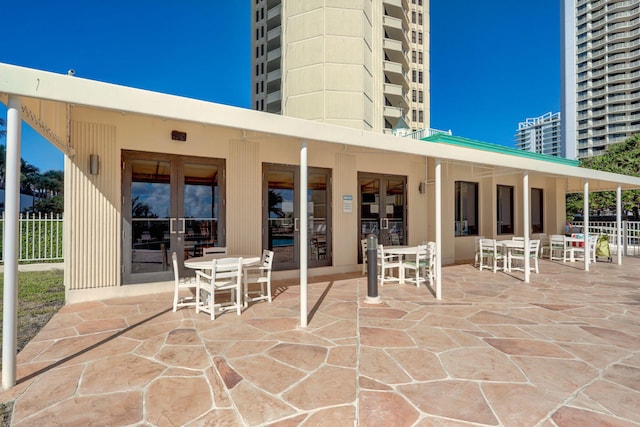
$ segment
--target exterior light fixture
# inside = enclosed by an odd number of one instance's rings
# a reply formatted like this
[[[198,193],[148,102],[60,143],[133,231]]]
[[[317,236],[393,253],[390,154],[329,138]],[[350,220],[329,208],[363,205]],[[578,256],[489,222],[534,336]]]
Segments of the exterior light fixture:
[[[183,142],[187,140],[187,133],[185,132],[180,131],[176,130],[172,130],[171,135],[171,139],[175,141],[183,141]]]
[[[89,171],[91,175],[98,175],[99,173],[99,156],[96,154],[90,154],[89,161]]]

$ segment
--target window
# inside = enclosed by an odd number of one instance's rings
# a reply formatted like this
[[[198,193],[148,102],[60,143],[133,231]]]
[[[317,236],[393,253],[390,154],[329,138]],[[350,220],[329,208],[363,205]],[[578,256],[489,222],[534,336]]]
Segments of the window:
[[[412,13],[412,23],[416,23],[416,13],[414,10]]]
[[[412,102],[416,102],[417,91],[416,90],[412,90]]]
[[[514,220],[513,222],[514,214],[514,187],[510,186],[498,185],[497,188],[497,234],[514,234]]]
[[[422,103],[423,101],[423,91],[419,91],[418,94],[418,102]]]
[[[478,235],[478,183],[471,182],[455,181],[455,236]]]
[[[419,110],[419,116],[418,121],[422,123],[424,120],[424,115],[423,110]]]
[[[414,49],[412,52],[412,62],[414,62],[415,63],[417,59],[417,53]]]
[[[422,13],[418,13],[418,25],[423,25],[423,17]]]
[[[414,31],[412,31],[412,43],[416,43],[416,32]]]
[[[414,123],[417,119],[417,112],[416,110],[412,110],[412,121],[414,121]]]
[[[423,83],[423,73],[424,72],[420,71],[418,73],[418,83]]]
[[[412,70],[412,81],[415,82],[416,80],[417,75],[417,71],[416,70]]]
[[[419,52],[418,53],[418,62],[419,64],[423,64],[423,52],[421,51]]]
[[[422,44],[423,42],[423,34],[424,33],[420,32],[418,34],[418,44]]]
[[[544,233],[543,214],[543,189],[533,188],[531,190],[531,228],[533,233]]]

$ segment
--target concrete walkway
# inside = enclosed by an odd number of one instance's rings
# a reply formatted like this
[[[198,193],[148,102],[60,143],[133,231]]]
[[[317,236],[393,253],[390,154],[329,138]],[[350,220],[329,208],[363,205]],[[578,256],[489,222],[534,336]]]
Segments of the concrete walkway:
[[[625,258],[625,266],[598,262],[589,273],[582,272],[580,264],[540,263],[541,274],[532,274],[530,284],[522,283],[521,274],[480,272],[468,264],[443,268],[443,301],[436,301],[427,288],[408,285],[387,285],[380,289],[382,305],[365,305],[366,278],[359,275],[339,275],[312,281],[309,287],[309,328],[298,329],[299,289],[297,282],[274,282],[275,301],[254,303],[239,316],[230,312],[213,321],[189,308],[173,313],[169,294],[66,305],[19,355],[18,386],[0,393],[1,402],[15,401],[11,424],[17,426],[158,425],[388,426],[640,426],[640,259]]]

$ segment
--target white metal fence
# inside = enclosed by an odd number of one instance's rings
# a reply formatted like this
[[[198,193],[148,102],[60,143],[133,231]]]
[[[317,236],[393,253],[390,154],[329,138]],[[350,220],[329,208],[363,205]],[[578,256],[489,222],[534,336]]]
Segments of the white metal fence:
[[[63,260],[63,215],[21,214],[19,218],[19,262],[38,262],[59,261]],[[0,244],[2,251],[0,251],[0,261],[4,262],[4,241],[5,219],[3,212],[0,218],[1,237]]]
[[[626,256],[636,256],[640,255],[640,221],[622,221],[622,254]],[[611,248],[616,248],[617,242],[617,224],[613,221],[589,221],[589,225],[588,230],[589,234],[603,234],[608,236]],[[572,222],[572,225],[583,229],[584,223],[580,221],[576,222]]]

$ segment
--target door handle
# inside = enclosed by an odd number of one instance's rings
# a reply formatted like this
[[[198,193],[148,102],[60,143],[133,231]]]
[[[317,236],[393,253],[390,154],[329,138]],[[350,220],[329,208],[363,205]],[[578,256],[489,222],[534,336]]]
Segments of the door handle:
[[[388,229],[388,219],[386,218],[381,218],[380,221],[380,228],[385,230]]]
[[[294,221],[294,231],[299,231],[299,218],[295,218]]]

